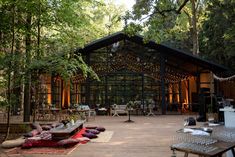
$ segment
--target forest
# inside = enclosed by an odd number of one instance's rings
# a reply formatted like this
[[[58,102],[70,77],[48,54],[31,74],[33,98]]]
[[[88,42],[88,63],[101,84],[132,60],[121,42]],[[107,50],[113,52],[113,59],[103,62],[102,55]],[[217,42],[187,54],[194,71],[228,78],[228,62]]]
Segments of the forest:
[[[63,79],[67,80],[78,71],[82,72],[84,76],[90,75],[92,77],[99,79],[95,73],[85,62],[80,54],[74,54],[75,50],[92,41],[118,31],[123,31],[130,35],[137,34],[143,35],[146,41],[151,40],[177,48],[225,66],[235,71],[235,0],[229,0],[137,0],[131,11],[129,11],[122,5],[118,6],[111,0],[15,0],[1,0],[0,3],[0,91],[0,99],[1,105],[8,106],[8,111],[17,112],[16,104],[23,104],[25,116],[23,121],[29,121],[29,109],[31,92],[35,92],[36,98],[34,99],[39,99],[37,91],[39,82],[37,81],[41,73],[51,73],[56,75],[60,75]]]

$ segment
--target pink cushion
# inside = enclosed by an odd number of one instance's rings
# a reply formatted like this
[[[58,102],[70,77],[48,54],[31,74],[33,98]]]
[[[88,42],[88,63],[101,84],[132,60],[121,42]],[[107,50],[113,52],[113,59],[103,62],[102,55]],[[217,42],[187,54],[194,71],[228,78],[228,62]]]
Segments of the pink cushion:
[[[54,147],[58,146],[57,141],[43,140],[39,140],[27,139],[23,145],[22,144],[22,148],[26,148],[37,147]]]

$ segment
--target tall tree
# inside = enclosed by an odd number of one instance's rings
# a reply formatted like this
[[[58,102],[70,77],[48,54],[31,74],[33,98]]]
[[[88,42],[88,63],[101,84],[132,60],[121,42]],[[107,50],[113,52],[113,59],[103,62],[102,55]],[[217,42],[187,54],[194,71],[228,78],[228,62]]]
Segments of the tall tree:
[[[201,20],[204,4],[202,0],[176,0],[178,1],[170,0],[165,0],[161,1],[155,0],[142,0],[135,3],[134,10],[131,17],[133,20],[137,20],[139,27],[134,26],[139,30],[144,31],[143,35],[148,39],[152,39],[162,43],[166,43],[174,47],[182,49],[186,49],[192,51],[196,56],[199,52],[198,36],[201,26]],[[133,28],[129,29],[135,31]]]
[[[203,54],[201,55],[205,57],[205,58],[214,60],[233,69],[235,69],[235,14],[234,10],[235,6],[235,1],[233,0],[216,0],[212,1],[208,1],[208,6],[206,14],[207,18],[203,25],[203,31],[200,37],[200,42]]]
[[[4,61],[11,54],[11,50],[13,50],[13,54],[11,64],[12,68],[9,72],[8,64],[1,64],[1,76],[5,73],[11,74],[11,89],[14,88],[13,93],[20,99],[22,91],[24,91],[24,95],[21,100],[24,104],[24,121],[29,121],[31,112],[30,110],[31,98],[31,86],[32,74],[35,76],[39,71],[35,65],[43,62],[47,65],[53,65],[54,70],[50,69],[50,72],[58,70],[62,70],[59,72],[65,78],[76,70],[80,69],[86,75],[93,72],[84,62],[81,57],[74,57],[76,61],[72,59],[73,53],[77,47],[81,47],[86,43],[99,37],[105,35],[108,31],[112,32],[119,28],[120,24],[121,8],[117,9],[113,4],[107,4],[102,0],[92,0],[86,1],[80,0],[76,1],[60,0],[61,1],[53,0],[49,1],[45,0],[40,0],[36,1],[30,0],[5,0],[0,2],[0,16],[1,20],[0,27],[0,52]],[[107,16],[110,17],[111,26],[109,28],[105,26]],[[13,4],[15,9],[14,22],[12,22],[12,9]],[[64,72],[62,67],[69,67],[72,72],[67,69],[68,73]],[[14,28],[14,38],[12,41],[12,29],[8,28]],[[107,8],[112,8],[114,12],[109,12]],[[11,101],[12,103],[19,104],[19,102]],[[5,78],[0,81],[4,82],[7,78]],[[69,58],[63,57],[64,56],[69,56]],[[58,67],[55,63],[59,63]],[[93,77],[97,77],[94,73]],[[36,87],[35,82],[32,82]],[[61,56],[58,58],[54,56]]]

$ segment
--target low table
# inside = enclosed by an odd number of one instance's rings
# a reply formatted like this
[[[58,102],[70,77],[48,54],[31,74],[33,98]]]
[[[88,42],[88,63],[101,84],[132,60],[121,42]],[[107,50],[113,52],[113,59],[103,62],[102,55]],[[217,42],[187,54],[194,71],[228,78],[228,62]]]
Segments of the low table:
[[[65,126],[61,127],[60,126],[55,128],[50,131],[52,135],[52,139],[55,140],[59,140],[68,138],[83,128],[83,123],[86,121],[83,121],[79,120],[75,122],[74,125],[68,126],[70,127]]]

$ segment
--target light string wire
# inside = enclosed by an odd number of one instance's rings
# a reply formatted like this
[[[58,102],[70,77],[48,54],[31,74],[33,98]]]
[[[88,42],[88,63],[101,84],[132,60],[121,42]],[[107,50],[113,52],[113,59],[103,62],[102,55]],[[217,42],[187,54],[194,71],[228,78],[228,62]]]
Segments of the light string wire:
[[[213,74],[214,79],[221,81],[226,81],[231,80],[235,78],[235,75],[228,77],[225,78],[216,76],[217,75]]]

